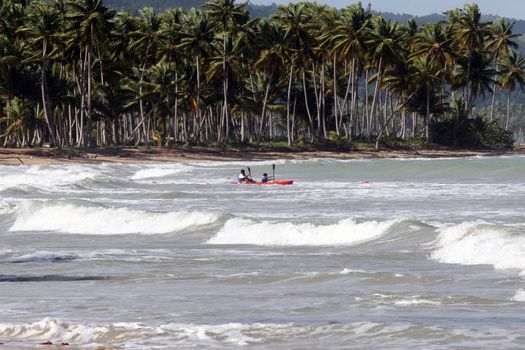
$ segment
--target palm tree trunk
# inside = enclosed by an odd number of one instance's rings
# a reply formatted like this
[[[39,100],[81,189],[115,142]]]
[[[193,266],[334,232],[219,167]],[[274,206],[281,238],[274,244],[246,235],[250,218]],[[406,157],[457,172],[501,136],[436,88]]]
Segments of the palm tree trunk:
[[[174,140],[175,142],[179,141],[179,135],[178,130],[179,126],[178,113],[178,71],[176,71],[175,74],[175,95],[174,116]]]
[[[429,132],[430,112],[430,89],[427,85],[426,102],[426,107],[425,126],[425,136],[427,140],[429,137]]]
[[[266,112],[267,103],[269,95],[269,93],[272,81],[273,80],[274,68],[272,68],[272,70],[268,80],[265,92],[265,96],[264,97],[262,110],[260,118],[259,133],[257,137],[257,143],[259,143],[261,139],[264,124],[264,120]]]
[[[311,131],[310,137],[312,142],[314,138],[314,135],[318,135],[320,131],[321,125],[321,116],[320,88],[320,86],[318,90],[316,74],[316,66],[315,62],[312,62],[312,79],[314,87],[314,95],[316,103],[316,110],[317,126],[317,130],[315,130],[315,123]]]
[[[490,117],[490,121],[492,121],[494,117],[495,103],[497,91],[497,84],[496,82],[497,76],[499,69],[499,64],[500,63],[496,63],[496,71],[494,75],[494,79],[492,95],[491,108]],[[496,54],[496,59],[495,57],[496,62],[498,62],[498,57]]]
[[[370,115],[371,118],[374,118],[376,109],[376,104],[379,92],[379,88],[381,79],[382,69],[382,57],[380,57],[378,65],[378,70],[376,80],[376,84],[373,98],[372,103]]]
[[[392,120],[397,113],[398,112],[405,106],[415,93],[416,92],[412,92],[412,93],[409,97],[404,100],[402,104],[398,105],[392,112],[390,116],[387,118],[376,139],[375,145],[375,149],[379,151],[379,142],[381,138],[383,133],[387,127],[390,120]]]
[[[224,109],[224,116],[225,130],[224,141],[227,142],[229,135],[229,122],[230,118],[229,114],[228,93],[228,74],[226,60],[226,51],[227,33],[225,28],[223,38],[223,75],[224,73],[223,82],[223,87]]]
[[[287,97],[287,136],[288,144],[289,148],[292,144],[291,142],[290,123],[290,107],[291,91],[293,75],[294,65],[294,61],[292,60],[290,68]]]
[[[92,93],[91,74],[92,76],[91,67],[92,56],[93,34],[93,24],[91,24],[90,31],[90,43],[88,49],[87,72],[87,131],[88,135],[87,139],[88,143],[87,146],[91,147],[95,146],[93,139],[92,108]]]
[[[470,114],[471,102],[471,90],[469,87],[471,71],[471,54],[469,51],[468,56],[468,64],[467,68],[466,85],[465,100],[467,105],[466,106],[466,115],[465,113],[466,118],[468,118]]]
[[[325,69],[325,62],[323,57],[322,62],[321,69],[320,90],[320,94],[321,94],[320,98],[322,111],[321,117],[322,115],[322,122],[323,136],[326,140],[327,136],[326,121],[326,95],[325,91],[326,91]]]
[[[340,128],[338,112],[337,90],[337,62],[336,57],[334,54],[333,61],[333,93],[334,103],[333,103],[336,131],[336,133],[339,137],[340,133]]]
[[[51,108],[48,94],[46,68],[45,60],[47,55],[47,40],[43,38],[42,48],[41,87],[41,91],[42,103],[46,122],[50,134],[51,142],[51,147],[58,147],[55,131],[54,120]]]
[[[312,134],[314,129],[313,122],[313,121],[309,106],[309,102],[308,98],[305,73],[303,70],[302,78],[303,88],[305,105],[307,113],[309,120],[310,131]]]
[[[509,128],[510,112],[510,108],[511,104],[510,104],[512,93],[512,91],[509,91],[507,101],[507,112],[505,125],[505,129],[507,132]]]
[[[371,128],[370,116],[369,103],[369,82],[368,84],[369,78],[369,69],[366,69],[365,78],[365,112],[364,117],[365,119],[363,127],[363,132],[364,134],[369,133],[369,132]]]

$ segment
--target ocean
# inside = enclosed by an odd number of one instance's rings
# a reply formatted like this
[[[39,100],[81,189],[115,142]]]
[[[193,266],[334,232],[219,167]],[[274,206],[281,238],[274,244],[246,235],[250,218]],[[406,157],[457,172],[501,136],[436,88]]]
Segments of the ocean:
[[[0,166],[0,341],[2,348],[31,349],[41,342],[68,343],[72,349],[190,349],[457,349],[524,349],[525,343],[525,156],[498,157],[340,160],[328,159],[225,162],[121,164],[116,163]],[[232,185],[240,169],[249,167],[255,179],[271,171],[275,163],[277,179],[294,179],[292,186]]]

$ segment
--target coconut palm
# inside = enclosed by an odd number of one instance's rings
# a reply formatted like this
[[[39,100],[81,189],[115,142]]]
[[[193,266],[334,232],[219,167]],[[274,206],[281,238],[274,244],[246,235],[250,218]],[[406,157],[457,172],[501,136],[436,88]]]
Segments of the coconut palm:
[[[227,141],[229,136],[230,112],[230,107],[228,99],[229,91],[228,55],[228,42],[238,29],[248,21],[249,17],[248,13],[246,10],[246,4],[237,5],[234,0],[210,0],[205,6],[206,10],[210,17],[218,26],[222,32],[223,46],[222,54],[223,82],[223,122],[225,127],[224,132],[224,141]]]
[[[272,17],[284,30],[284,42],[287,44],[285,57],[288,70],[287,107],[286,118],[287,140],[290,147],[292,143],[291,126],[291,103],[292,89],[294,78],[294,74],[301,61],[306,58],[300,55],[302,48],[309,46],[311,38],[305,24],[311,20],[307,11],[305,3],[292,4],[292,3],[286,6],[281,5],[278,7],[279,12]],[[310,129],[312,135],[314,133],[312,121],[310,117]]]
[[[373,18],[371,27],[368,31],[368,40],[366,41],[370,62],[376,66],[376,71],[375,78],[376,82],[370,114],[371,118],[374,118],[376,109],[378,96],[384,73],[384,68],[397,62],[401,56],[400,52],[405,49],[401,46],[402,40],[402,32],[398,24],[387,21],[381,17],[377,16]]]
[[[33,42],[38,48],[38,58],[40,69],[41,98],[43,110],[51,141],[51,146],[55,147],[59,146],[56,135],[52,102],[49,95],[49,85],[48,81],[51,74],[51,60],[53,52],[53,45],[58,36],[58,31],[61,24],[59,13],[52,7],[47,4],[37,2],[32,5],[30,15],[30,26],[18,30],[26,30],[31,32]]]
[[[86,115],[87,123],[86,133],[88,146],[94,146],[95,144],[93,137],[93,107],[92,103],[93,97],[93,80],[92,67],[95,55],[98,59],[100,64],[102,64],[102,57],[100,57],[100,53],[108,42],[107,38],[111,30],[111,21],[114,16],[114,12],[103,6],[102,0],[71,0],[66,3],[69,9],[67,19],[71,27],[73,36],[68,40],[68,48],[78,47],[84,55],[83,61],[81,62],[82,80],[82,85],[81,89],[82,101],[86,101],[80,111]]]
[[[507,112],[505,124],[505,130],[508,130],[510,117],[510,101],[514,91],[518,86],[523,92],[525,83],[525,57],[516,53],[515,51],[512,51],[501,58],[500,64],[501,70],[500,84],[503,88],[508,90],[507,107]]]
[[[449,19],[452,29],[455,43],[460,51],[466,58],[466,64],[464,84],[465,90],[465,98],[467,105],[467,110],[471,109],[473,86],[471,86],[471,72],[474,56],[484,49],[485,40],[490,34],[489,23],[485,23],[481,22],[481,13],[478,5],[474,4],[467,4],[462,10],[449,11]]]
[[[486,45],[487,48],[493,56],[493,58],[496,63],[496,72],[494,79],[496,82],[499,69],[499,58],[505,55],[512,49],[517,49],[518,45],[515,40],[521,35],[513,33],[514,22],[511,23],[499,18],[490,28],[491,32],[490,38]],[[490,120],[493,120],[497,89],[497,85],[495,81],[492,90],[492,100],[491,105]]]
[[[260,141],[265,123],[266,110],[271,89],[277,79],[278,74],[284,69],[284,62],[288,60],[288,51],[286,46],[285,35],[283,28],[272,22],[261,20],[259,24],[259,33],[258,38],[259,40],[258,45],[261,51],[259,57],[254,64],[255,68],[266,74],[267,80],[262,105],[262,109],[260,118],[258,142]]]

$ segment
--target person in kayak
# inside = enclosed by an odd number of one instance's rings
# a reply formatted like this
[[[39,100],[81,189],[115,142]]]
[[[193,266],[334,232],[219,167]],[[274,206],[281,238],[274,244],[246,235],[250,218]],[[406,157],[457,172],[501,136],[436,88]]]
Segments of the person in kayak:
[[[266,183],[270,181],[271,180],[273,180],[273,177],[268,177],[267,173],[264,173],[262,178],[261,181],[262,183]]]
[[[238,176],[237,182],[240,183],[251,182],[255,182],[247,175],[246,174],[244,169],[243,168],[240,172],[240,174]]]

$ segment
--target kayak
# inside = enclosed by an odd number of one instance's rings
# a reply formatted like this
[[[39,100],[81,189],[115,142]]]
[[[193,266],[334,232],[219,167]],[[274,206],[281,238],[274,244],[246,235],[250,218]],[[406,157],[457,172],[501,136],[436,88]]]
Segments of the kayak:
[[[245,182],[239,183],[235,182],[232,184],[247,185],[291,185],[293,184],[293,180],[279,180],[275,181],[269,181],[265,183],[261,182]]]

